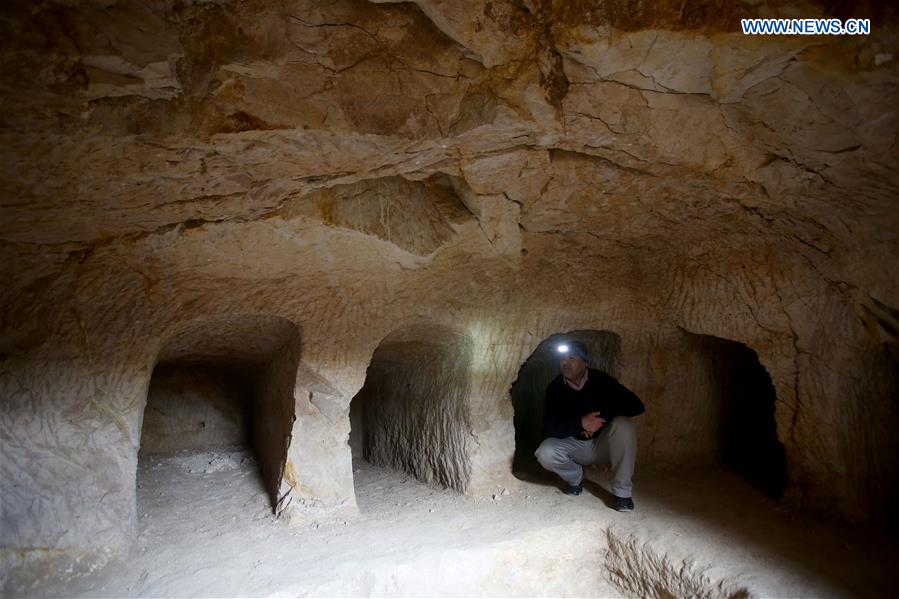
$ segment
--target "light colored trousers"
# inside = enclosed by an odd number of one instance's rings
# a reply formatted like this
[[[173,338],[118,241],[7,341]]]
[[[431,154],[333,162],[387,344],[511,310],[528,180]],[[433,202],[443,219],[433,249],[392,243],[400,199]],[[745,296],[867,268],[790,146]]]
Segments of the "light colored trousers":
[[[619,416],[604,425],[593,439],[562,438],[546,438],[534,453],[540,464],[546,469],[556,473],[569,485],[580,485],[583,480],[583,466],[594,464],[603,464],[611,466],[613,474],[611,485],[614,495],[627,498],[632,496],[632,478],[635,467],[637,451],[635,428],[629,417]]]

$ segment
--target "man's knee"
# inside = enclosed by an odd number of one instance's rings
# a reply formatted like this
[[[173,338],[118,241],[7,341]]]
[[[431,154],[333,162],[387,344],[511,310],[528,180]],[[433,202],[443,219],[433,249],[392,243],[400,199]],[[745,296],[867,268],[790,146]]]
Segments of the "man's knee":
[[[546,438],[540,445],[535,452],[538,461],[541,465],[545,466],[558,463],[559,459],[559,450],[557,440],[553,438]]]
[[[607,424],[609,431],[609,435],[622,440],[636,440],[636,429],[633,423],[629,417],[621,416],[613,418],[611,422]]]

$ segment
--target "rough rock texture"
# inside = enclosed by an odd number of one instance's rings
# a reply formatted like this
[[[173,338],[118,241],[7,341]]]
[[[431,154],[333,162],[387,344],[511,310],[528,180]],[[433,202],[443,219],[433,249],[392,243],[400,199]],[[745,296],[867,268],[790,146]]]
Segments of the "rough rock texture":
[[[354,470],[359,516],[296,530],[274,517],[252,457],[245,452],[216,450],[171,456],[157,455],[140,463],[138,470],[140,529],[131,553],[91,576],[31,587],[32,597],[256,597],[386,596],[571,597],[720,597],[741,592],[747,597],[891,597],[897,549],[888,536],[852,527],[824,526],[803,515],[772,509],[771,501],[737,477],[723,471],[682,471],[640,477],[639,511],[622,515],[609,508],[608,482],[591,469],[584,494],[574,500],[543,479],[522,482],[521,489],[492,499],[465,496],[435,484],[424,485],[403,472],[360,462]]]
[[[267,486],[277,511],[283,511],[283,478],[288,462],[292,420],[296,402],[295,387],[299,357],[299,332],[294,324],[283,318],[260,315],[232,315],[226,317],[208,316],[197,320],[180,330],[160,351],[159,357],[162,368],[174,366],[182,368],[207,364],[230,372],[220,378],[221,384],[232,384],[232,393],[246,394],[241,406],[246,412],[248,439],[254,450]],[[141,433],[147,434],[145,425]]]
[[[348,411],[380,342],[409,325],[447,327],[471,339],[464,424],[468,494],[488,494],[510,484],[514,437],[509,390],[523,361],[551,334],[573,330],[613,330],[621,339],[621,378],[649,407],[641,422],[644,461],[712,462],[717,433],[711,420],[696,419],[709,401],[694,384],[709,378],[702,351],[693,351],[683,332],[740,342],[756,353],[776,392],[775,421],[787,462],[786,504],[861,519],[886,514],[897,498],[897,332],[899,328],[897,102],[899,40],[892,9],[785,3],[472,1],[423,0],[413,3],[281,0],[222,2],[99,0],[77,2],[7,2],[0,13],[1,180],[0,217],[0,486],[3,562],[11,568],[59,559],[89,564],[126,548],[134,535],[136,454],[151,373],[171,340],[211,319],[217,332],[245,317],[281,319],[297,329],[288,344],[264,361],[277,371],[264,378],[282,416],[266,450],[287,457],[269,472],[272,488],[294,520],[319,519],[354,511]],[[825,16],[871,16],[870,36],[748,37],[736,32],[739,16]],[[219,346],[208,334],[188,351],[207,355]],[[241,346],[252,350],[255,336],[241,335]]]
[[[436,481],[446,487],[461,491],[467,490],[470,474],[467,446],[470,426],[466,404],[469,388],[472,348],[471,339],[447,327],[409,327],[389,335],[375,351],[366,376],[366,382],[352,402],[360,402],[361,417],[356,435],[361,436],[362,457],[371,463],[403,470],[424,482]]]
[[[247,432],[246,405],[249,395],[246,381],[232,372],[216,368],[160,366],[155,369],[150,384],[141,433],[140,454],[186,450],[199,450],[245,444],[248,438]]]
[[[631,597],[695,597],[705,599],[725,597],[729,599],[743,599],[754,595],[747,589],[728,580],[714,580],[688,558],[678,560],[659,553],[651,544],[640,540],[635,536],[621,536],[609,528],[605,533],[609,547],[605,565],[614,584]]]

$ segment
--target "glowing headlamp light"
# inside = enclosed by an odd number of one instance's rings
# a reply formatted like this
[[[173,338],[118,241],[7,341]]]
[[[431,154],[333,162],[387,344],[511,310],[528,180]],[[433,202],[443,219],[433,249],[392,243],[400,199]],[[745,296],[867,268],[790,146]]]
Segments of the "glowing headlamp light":
[[[569,351],[569,346],[566,344],[561,344],[557,346],[557,349],[558,353],[563,354],[567,354]]]

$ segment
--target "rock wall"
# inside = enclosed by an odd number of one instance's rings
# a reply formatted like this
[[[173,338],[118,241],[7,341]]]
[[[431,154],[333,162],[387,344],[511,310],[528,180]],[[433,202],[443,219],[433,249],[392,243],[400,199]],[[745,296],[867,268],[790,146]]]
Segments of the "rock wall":
[[[446,327],[419,326],[401,329],[388,336],[377,348],[367,371],[365,384],[353,400],[361,405],[360,431],[362,454],[371,463],[405,471],[423,482],[434,482],[461,492],[468,488],[470,473],[467,445],[470,428],[467,406],[473,343],[466,336]]]
[[[712,408],[695,382],[709,379],[702,352],[690,351],[682,332],[731,340],[753,349],[776,389],[775,421],[788,463],[785,504],[860,519],[889,514],[899,489],[896,372],[899,319],[899,239],[896,88],[899,78],[896,20],[889,7],[867,6],[874,25],[870,36],[752,37],[736,32],[739,16],[824,16],[848,9],[817,4],[607,3],[530,1],[371,3],[360,0],[138,3],[131,0],[33,3],[15,0],[0,14],[1,180],[0,217],[0,497],[3,563],[38,573],[38,561],[81,560],[85,567],[127,547],[134,532],[134,479],[142,416],[152,371],[174,339],[212,319],[221,333],[246,315],[289,322],[297,335],[278,381],[287,458],[270,472],[279,503],[296,522],[354,512],[348,413],[378,345],[392,332],[424,323],[451,328],[472,341],[465,423],[468,494],[490,493],[512,484],[513,411],[508,392],[522,364],[549,335],[572,330],[611,330],[621,337],[621,379],[648,403],[641,420],[642,460],[712,461],[714,437],[699,416]],[[251,355],[259,328],[242,329],[233,356]]]
[[[267,360],[257,374],[254,386],[254,399],[251,404],[250,442],[261,468],[262,477],[271,495],[276,513],[281,513],[286,508],[283,501],[286,492],[283,488],[284,473],[288,457],[296,400],[295,392],[297,367],[300,359],[300,338],[296,327],[286,321],[278,321],[279,333],[266,354]]]
[[[239,383],[231,392],[245,394],[241,406],[246,412],[246,428],[243,432],[252,446],[274,505],[278,510],[281,500],[281,485],[289,444],[295,401],[294,391],[300,348],[299,331],[291,322],[282,318],[256,314],[232,314],[217,316],[206,316],[180,328],[174,336],[166,342],[158,355],[161,365],[177,365],[181,368],[203,366],[225,373],[221,383]]]
[[[151,378],[143,420],[140,443],[140,453],[162,453],[183,450],[200,450],[246,444],[248,440],[248,425],[246,415],[248,396],[248,380],[227,370],[204,367],[157,366]]]

